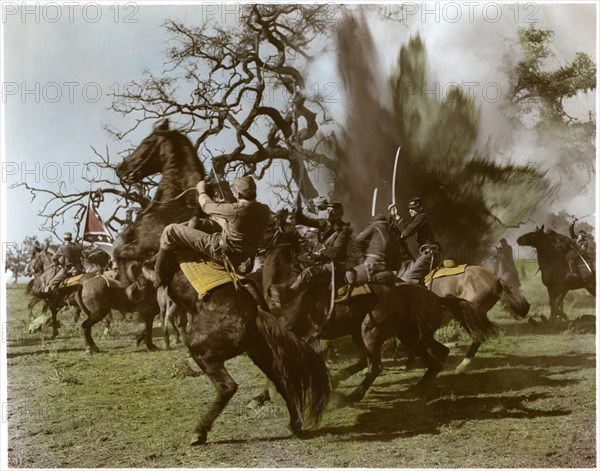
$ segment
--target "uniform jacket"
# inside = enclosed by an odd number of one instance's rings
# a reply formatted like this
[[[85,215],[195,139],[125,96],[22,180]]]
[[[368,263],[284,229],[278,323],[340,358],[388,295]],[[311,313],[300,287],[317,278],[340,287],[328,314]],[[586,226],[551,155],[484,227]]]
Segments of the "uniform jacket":
[[[351,238],[352,230],[349,224],[341,220],[332,224],[325,218],[316,219],[305,216],[301,211],[296,212],[296,223],[318,229],[318,240],[324,246],[321,251],[321,255],[337,263],[342,263],[346,261],[347,257],[348,248]]]
[[[415,215],[410,223],[405,223],[401,220],[399,223],[399,229],[401,232],[401,238],[404,239],[416,234],[417,242],[420,246],[427,244],[435,244],[436,242],[427,217],[425,213],[419,213]]]
[[[82,264],[82,246],[79,244],[71,242],[66,242],[62,245],[61,245],[52,259],[53,261],[58,263],[62,267],[68,269],[75,269],[79,273],[84,272],[84,268]]]
[[[264,237],[271,220],[271,212],[268,206],[256,201],[249,201],[241,199],[234,203],[215,203],[205,192],[199,195],[199,204],[205,213],[222,227],[222,235],[224,248],[232,254],[241,255],[248,257],[254,256]]]
[[[387,221],[383,220],[384,221],[376,221],[372,222],[357,236],[356,241],[359,245],[364,255],[372,257],[383,262],[386,259],[388,243],[390,238],[390,230]]]

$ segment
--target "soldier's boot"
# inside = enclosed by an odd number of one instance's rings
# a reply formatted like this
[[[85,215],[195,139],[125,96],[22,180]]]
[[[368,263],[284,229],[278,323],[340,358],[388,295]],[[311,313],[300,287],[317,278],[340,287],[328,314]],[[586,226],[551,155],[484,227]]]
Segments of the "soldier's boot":
[[[145,272],[145,276],[151,280],[155,287],[163,286],[167,286],[176,272],[177,266],[173,252],[162,249],[160,249],[157,255],[154,267],[154,272],[148,271]]]
[[[578,269],[577,271],[576,261],[572,259],[571,259],[569,260],[568,261],[568,268],[569,270],[566,277],[567,281],[574,280],[578,279],[579,278]]]

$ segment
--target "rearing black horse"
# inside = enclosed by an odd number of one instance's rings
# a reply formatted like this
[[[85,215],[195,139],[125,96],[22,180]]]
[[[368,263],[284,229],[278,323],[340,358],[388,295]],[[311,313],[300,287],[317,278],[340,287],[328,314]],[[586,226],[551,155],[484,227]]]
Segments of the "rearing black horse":
[[[216,386],[217,395],[209,411],[199,419],[192,445],[203,444],[212,425],[237,390],[237,384],[226,369],[224,362],[244,353],[269,377],[285,400],[290,417],[289,429],[295,434],[301,434],[304,415],[316,422],[323,413],[329,393],[329,377],[323,360],[306,344],[280,325],[274,317],[259,308],[258,303],[246,288],[229,283],[214,289],[209,296],[202,300],[180,270],[168,287],[169,296],[190,315],[183,340],[195,361]],[[153,132],[119,167],[119,175],[131,182],[140,181],[148,175],[163,173],[156,199],[167,199],[196,184],[205,175],[190,141],[178,132],[165,130],[164,125]],[[136,241],[131,241],[124,254],[151,254],[158,249],[160,233],[167,224],[180,221],[190,216],[190,209],[178,207],[183,203],[166,206],[156,203],[150,204],[136,223]],[[197,195],[193,192],[194,201]]]
[[[567,247],[573,242],[570,238],[552,230],[544,231],[543,225],[534,231],[521,235],[517,240],[518,245],[535,247],[537,253],[537,257],[542,276],[542,281],[548,290],[551,313],[550,320],[554,320],[558,317],[568,319],[563,309],[564,299],[568,291],[584,288],[593,295],[596,296],[595,281],[595,270],[586,263],[581,262],[579,269],[581,276],[575,279],[569,279],[567,276],[569,272],[568,265],[566,261],[566,250],[562,247]]]

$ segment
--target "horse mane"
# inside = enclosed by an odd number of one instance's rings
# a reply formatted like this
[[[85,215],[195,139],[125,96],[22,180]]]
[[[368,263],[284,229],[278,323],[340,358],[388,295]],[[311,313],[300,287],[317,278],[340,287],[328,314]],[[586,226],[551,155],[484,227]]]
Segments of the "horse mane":
[[[182,197],[176,198],[183,191],[193,186],[200,180],[204,179],[206,175],[203,164],[189,138],[177,130],[154,130],[152,134],[156,134],[168,140],[170,145],[162,155],[161,177],[158,188],[153,198],[132,224],[119,235],[122,243],[116,250],[117,259],[122,259],[142,261],[148,259],[158,251],[160,235],[164,227],[171,223],[183,223],[195,216],[200,217],[206,216],[198,205],[196,192],[190,191]]]

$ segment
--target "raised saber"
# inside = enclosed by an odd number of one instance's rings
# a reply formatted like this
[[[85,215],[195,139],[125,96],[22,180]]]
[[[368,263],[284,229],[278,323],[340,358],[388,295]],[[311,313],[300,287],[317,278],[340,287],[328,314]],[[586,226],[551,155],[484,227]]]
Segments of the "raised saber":
[[[212,167],[212,169],[219,191],[224,202],[226,201],[225,196],[221,187],[220,183],[219,178],[214,167]]]
[[[377,199],[378,192],[378,188],[376,187],[373,192],[372,200],[372,204],[371,217],[375,216],[376,211]]]
[[[392,189],[392,206],[396,206],[396,182],[397,170],[399,159],[401,148],[401,146],[399,146],[396,153],[393,172]]]

